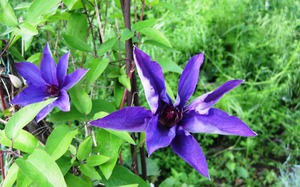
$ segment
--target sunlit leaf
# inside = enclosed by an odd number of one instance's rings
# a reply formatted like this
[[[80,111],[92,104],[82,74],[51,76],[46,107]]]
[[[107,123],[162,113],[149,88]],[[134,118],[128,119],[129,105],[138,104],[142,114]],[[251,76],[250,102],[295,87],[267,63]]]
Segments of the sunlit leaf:
[[[98,166],[106,162],[111,158],[103,155],[93,155],[89,157],[88,156],[86,163],[87,164],[91,166]]]
[[[53,158],[44,151],[40,149],[36,149],[26,160],[24,158],[20,158],[16,160],[16,162],[23,174],[30,178],[33,182],[39,186],[48,187],[56,186],[65,187],[66,185],[65,181],[61,172],[58,166],[54,161]]]
[[[163,70],[164,74],[166,72],[174,72],[180,74],[182,74],[183,69],[179,66],[173,61],[168,58],[161,58],[157,59],[157,61],[161,66]]]
[[[82,161],[88,157],[91,152],[92,148],[92,137],[90,136],[88,136],[84,141],[80,143],[77,154],[77,159],[80,161]]]
[[[107,186],[114,186],[127,185],[131,185],[138,184],[139,187],[149,187],[149,184],[146,182],[141,178],[133,173],[128,169],[119,165],[116,165],[111,176],[109,180],[107,180],[103,179],[103,183]]]
[[[57,5],[62,1],[60,0],[36,0],[32,2],[32,3],[29,7],[27,12],[25,16],[25,20],[34,25],[36,25],[42,21],[40,17],[51,12],[55,10],[54,8],[59,6]]]
[[[78,9],[83,7],[82,2],[81,0],[62,0],[66,6],[67,6],[68,10],[73,10]]]
[[[17,17],[16,16],[12,8],[7,0],[0,0],[0,23],[2,23],[4,25],[11,26],[13,27],[18,25]]]
[[[157,30],[153,28],[149,27],[150,28],[145,28],[140,30],[141,33],[150,38],[171,48],[172,48],[172,46],[168,39],[167,39],[163,33],[158,30]]]
[[[132,29],[135,31],[140,31],[142,29],[146,28],[151,27],[155,24],[156,20],[154,19],[150,19],[148,20],[140,21],[136,23],[135,22],[132,26]]]
[[[124,73],[125,74],[121,74],[118,78],[118,81],[128,90],[130,91],[131,89],[131,83],[129,77]]]
[[[86,37],[87,30],[88,28],[87,17],[85,14],[73,13],[72,13],[68,20],[67,24],[66,33],[67,35],[72,36],[78,38],[82,40]]]
[[[95,168],[86,164],[82,164],[84,165],[80,165],[80,169],[83,174],[91,178],[92,179],[101,180],[101,176],[99,174],[95,169]]]
[[[134,140],[132,139],[128,132],[122,131],[117,131],[106,129],[103,130],[109,131],[108,132],[113,134],[126,141],[132,144],[135,144]]]
[[[95,135],[98,143],[97,150],[103,155],[110,157],[110,160],[99,166],[101,171],[107,180],[111,175],[116,164],[117,158],[118,160],[118,155],[120,147],[123,143],[125,141],[112,134],[102,129],[97,129],[97,131],[95,131]]]
[[[32,185],[32,180],[26,176],[26,175],[21,172],[21,170],[19,170],[17,174],[17,187],[28,187],[31,183]]]
[[[75,130],[71,131],[69,127],[65,125],[59,125],[53,130],[47,140],[45,147],[45,151],[55,160],[56,160],[62,156],[68,149],[70,145],[72,140],[78,132],[78,130]]]
[[[15,163],[13,164],[12,164],[8,171],[8,172],[5,179],[2,184],[2,187],[9,187],[13,186],[13,185],[15,182],[17,178],[17,174],[19,170],[19,168],[17,164]]]
[[[117,41],[117,37],[114,37],[109,39],[99,46],[97,52],[99,56],[100,54],[100,56],[105,54],[107,52],[112,49],[112,48],[115,44]]]
[[[67,44],[69,45],[73,48],[80,51],[87,52],[92,51],[89,45],[82,39],[78,38],[75,36],[64,34],[63,37]]]
[[[85,91],[79,84],[77,84],[69,90],[69,92],[71,99],[72,103],[74,104],[78,111],[84,114],[89,114],[91,111],[92,107],[92,103],[91,99],[87,93]]]
[[[121,41],[125,41],[133,37],[134,36],[134,32],[130,31],[130,30],[126,28],[122,31],[121,36]]]
[[[13,142],[13,144],[11,140],[7,138],[3,130],[1,130],[0,133],[0,143],[8,147],[13,146],[14,148],[27,153],[32,153],[34,150],[39,144],[37,139],[33,135],[28,132],[24,130],[20,130],[17,136],[14,140]]]
[[[89,70],[86,75],[86,80],[88,86],[98,79],[100,75],[101,75],[108,65],[109,64],[109,60],[107,58],[97,59],[99,58],[94,58],[88,62],[87,68],[89,68]]]
[[[16,113],[12,116],[8,122],[5,127],[5,132],[6,136],[10,139],[15,139],[18,132],[32,120],[33,120],[36,115],[46,106],[58,98],[52,98],[45,101],[28,105],[21,109]]]

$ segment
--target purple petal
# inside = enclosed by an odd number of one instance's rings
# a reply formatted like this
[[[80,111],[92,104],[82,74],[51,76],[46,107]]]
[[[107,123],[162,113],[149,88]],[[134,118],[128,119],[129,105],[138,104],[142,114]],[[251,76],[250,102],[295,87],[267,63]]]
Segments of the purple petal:
[[[37,122],[41,121],[41,120],[47,116],[52,110],[55,106],[54,103],[52,103],[48,105],[39,112],[36,117]]]
[[[201,64],[202,65],[204,58],[204,54],[202,53],[192,57],[188,62],[184,69],[179,81],[177,98],[176,101],[175,106],[177,106],[182,109],[193,93],[195,89],[198,82],[199,72]]]
[[[62,87],[63,88],[67,90],[73,87],[76,83],[80,81],[85,74],[86,74],[88,70],[85,70],[80,68],[76,70],[72,73],[66,76]]]
[[[177,130],[176,136],[173,141],[172,140],[171,146],[174,152],[180,156],[183,160],[189,164],[194,168],[200,173],[207,178],[211,178],[209,176],[208,167],[205,156],[199,144],[198,143],[191,134],[184,130],[183,131],[181,127]]]
[[[19,74],[25,79],[27,84],[29,85],[31,84],[36,86],[40,86],[48,84],[44,81],[44,80],[41,75],[40,69],[34,64],[29,62],[22,62],[18,63],[15,63],[15,65],[17,69]]]
[[[155,115],[149,122],[149,124],[146,130],[146,144],[149,156],[156,150],[160,148],[167,147],[171,142],[175,136],[175,133],[176,125],[174,126],[170,129],[166,127],[165,127],[158,122],[158,115]]]
[[[69,53],[67,53],[61,57],[58,62],[57,69],[57,78],[60,86],[61,85],[62,85],[66,75],[67,75],[68,63]]]
[[[152,116],[152,115],[151,111],[144,109],[146,108],[140,107],[127,107],[120,110],[116,111],[105,117],[90,122],[91,125],[96,126],[103,128],[106,128],[116,130],[134,132],[140,132],[145,131],[145,130],[147,126],[148,122]]]
[[[220,100],[223,95],[239,85],[244,81],[242,80],[230,80],[221,85],[220,87],[213,91],[205,94],[193,100],[186,108],[188,110],[195,110],[200,113],[202,113],[201,110],[203,110],[207,109],[211,107],[217,102]]]
[[[152,112],[155,113],[161,100],[169,104],[171,103],[171,100],[167,94],[165,85],[164,78],[161,67],[157,62],[151,60],[150,56],[149,56],[145,53],[137,48],[134,48],[134,58],[139,76],[143,85],[145,93],[147,100]]]
[[[234,116],[230,116],[225,112],[221,110],[214,108],[210,108],[207,115],[198,114],[197,112],[193,111],[184,114],[184,118],[180,122],[183,128],[188,131],[194,133],[208,133],[228,135],[251,136],[253,136],[258,135],[253,131],[242,121],[238,118]]]
[[[70,103],[68,94],[63,88],[61,91],[60,89],[60,94],[57,100],[54,101],[54,105],[56,106],[63,111],[70,111]]]
[[[58,81],[56,75],[56,70],[57,72],[56,65],[56,64],[53,58],[50,50],[49,47],[48,43],[47,43],[44,48],[41,62],[40,67],[42,76],[44,80],[48,83],[52,85],[57,85],[58,87]]]
[[[21,106],[25,106],[30,104],[42,101],[46,98],[49,97],[49,93],[48,95],[46,91],[46,86],[36,86],[30,85],[30,86],[26,88],[16,96],[14,98],[11,102],[11,104],[17,104]]]

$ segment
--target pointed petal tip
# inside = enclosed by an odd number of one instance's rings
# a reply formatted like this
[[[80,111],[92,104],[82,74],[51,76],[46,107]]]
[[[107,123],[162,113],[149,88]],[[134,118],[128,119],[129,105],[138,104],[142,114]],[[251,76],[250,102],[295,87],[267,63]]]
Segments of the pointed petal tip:
[[[250,133],[249,134],[247,137],[253,137],[259,135],[255,132],[253,131]]]

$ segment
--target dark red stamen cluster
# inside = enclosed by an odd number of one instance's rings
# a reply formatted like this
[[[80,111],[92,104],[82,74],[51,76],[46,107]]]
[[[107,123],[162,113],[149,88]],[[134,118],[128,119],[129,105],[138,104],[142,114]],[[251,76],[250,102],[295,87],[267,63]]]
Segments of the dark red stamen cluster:
[[[55,85],[50,85],[48,86],[47,87],[47,93],[52,96],[57,97],[58,96],[60,91],[58,87]]]
[[[163,125],[169,128],[173,127],[174,125],[182,119],[182,111],[181,111],[177,108],[173,106],[165,105],[163,109],[160,113],[159,116],[159,122]]]

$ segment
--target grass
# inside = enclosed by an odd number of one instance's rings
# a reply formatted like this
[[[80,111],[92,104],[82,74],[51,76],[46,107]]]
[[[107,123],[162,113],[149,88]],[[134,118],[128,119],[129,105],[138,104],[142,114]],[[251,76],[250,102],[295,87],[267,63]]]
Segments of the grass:
[[[155,7],[145,15],[161,18],[156,25],[170,40],[176,52],[163,50],[144,45],[143,48],[152,55],[154,59],[161,57],[170,58],[182,67],[191,56],[205,50],[205,63],[202,68],[198,87],[194,97],[216,88],[225,81],[232,79],[245,79],[244,84],[230,93],[218,103],[217,107],[238,116],[257,132],[258,136],[251,138],[232,137],[212,135],[196,135],[208,159],[212,182],[204,181],[199,175],[183,162],[178,162],[177,156],[167,149],[163,152],[159,152],[154,155],[161,159],[160,165],[162,172],[161,180],[167,179],[163,184],[180,184],[184,183],[188,186],[209,185],[223,186],[230,185],[241,185],[254,186],[287,184],[281,180],[285,176],[289,181],[295,172],[300,159],[299,150],[299,137],[300,133],[299,120],[299,99],[300,93],[299,72],[300,59],[299,32],[300,20],[297,14],[300,9],[300,2],[290,1],[269,2],[269,6],[266,6],[264,1],[239,1],[233,0],[205,1],[167,1],[170,5],[168,11],[163,7]],[[279,166],[284,163],[288,155],[292,155],[294,159],[291,164],[295,165],[294,169],[287,170],[283,173]],[[171,87],[175,91],[179,74],[170,73],[166,76]]]

